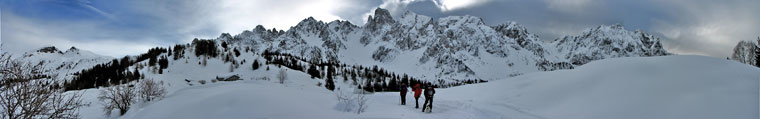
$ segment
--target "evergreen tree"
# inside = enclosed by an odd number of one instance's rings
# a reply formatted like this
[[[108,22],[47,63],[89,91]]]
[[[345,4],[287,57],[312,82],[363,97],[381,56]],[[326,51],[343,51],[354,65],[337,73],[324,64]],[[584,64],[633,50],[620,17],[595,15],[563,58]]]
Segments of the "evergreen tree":
[[[759,48],[755,45],[756,46],[752,46],[754,47],[755,58],[756,62],[755,60],[755,65],[756,67],[760,67],[760,48]],[[760,44],[760,36],[758,39],[758,44]]]
[[[409,78],[407,74],[404,74],[402,79],[401,82],[409,84],[412,84],[409,82]]]
[[[236,57],[239,57],[240,55],[240,51],[236,48],[234,48],[233,52],[234,52]]]
[[[332,72],[331,70],[326,71],[328,72],[326,76],[327,78],[325,85],[325,87],[329,90],[333,91],[335,88]],[[328,69],[332,68],[333,67],[328,65]]]
[[[381,83],[383,83],[379,80],[375,80],[374,87],[373,88],[375,92],[381,92],[382,91],[382,87]]]
[[[149,65],[150,66],[155,66],[156,62],[157,62],[156,57],[158,56],[153,56],[149,58],[149,63],[148,61]]]
[[[254,63],[253,61],[252,66],[253,70],[255,70],[259,68],[260,66],[258,60],[254,60]]]
[[[311,65],[308,70],[307,73],[311,75],[311,79],[312,78],[318,77],[321,78],[320,73],[321,72],[317,69],[316,65],[312,64]]]
[[[344,71],[342,75],[344,80],[344,84],[347,80],[348,82],[348,77],[347,76],[348,74]]]
[[[135,68],[134,74],[135,78],[133,79],[140,79],[141,74],[139,73],[139,69]]]
[[[228,46],[226,42],[223,41],[221,44],[221,45],[224,49],[226,51],[228,47],[226,46]]]
[[[163,69],[168,68],[168,60],[167,58],[162,56],[160,60],[159,58],[158,65],[159,63],[159,68]]]
[[[388,89],[391,91],[398,91],[397,87],[398,88],[401,87],[397,84],[399,83],[395,77],[393,79],[392,77],[388,85]]]
[[[218,55],[216,43],[214,40],[202,40],[194,39],[192,44],[195,45],[195,55],[199,57],[202,55],[210,56],[213,57],[217,57]]]
[[[368,92],[374,92],[373,86],[371,85],[371,81],[368,79],[365,80],[365,85],[363,87],[364,90]]]

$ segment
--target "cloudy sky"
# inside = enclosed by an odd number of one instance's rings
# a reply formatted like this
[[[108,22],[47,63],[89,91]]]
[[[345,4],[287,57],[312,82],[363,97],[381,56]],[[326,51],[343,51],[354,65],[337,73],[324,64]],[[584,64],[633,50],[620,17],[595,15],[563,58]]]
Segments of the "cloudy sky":
[[[437,18],[455,15],[469,15],[482,17],[487,24],[495,25],[509,21],[515,21],[527,27],[530,33],[538,34],[541,39],[549,41],[565,35],[575,35],[588,28],[604,24],[622,24],[629,30],[640,29],[660,37],[668,51],[680,54],[691,54],[704,55],[722,58],[728,56],[736,43],[741,40],[756,40],[760,33],[760,0],[242,0],[238,1],[186,0],[1,0],[0,5],[0,39],[3,51],[22,52],[33,50],[45,46],[56,46],[64,50],[72,46],[108,56],[118,57],[143,53],[152,47],[173,45],[179,43],[188,43],[194,38],[214,38],[225,32],[235,34],[251,29],[260,24],[266,27],[286,30],[301,20],[310,16],[322,21],[346,20],[358,25],[363,25],[370,12],[378,7],[390,10],[394,16],[409,11]]]

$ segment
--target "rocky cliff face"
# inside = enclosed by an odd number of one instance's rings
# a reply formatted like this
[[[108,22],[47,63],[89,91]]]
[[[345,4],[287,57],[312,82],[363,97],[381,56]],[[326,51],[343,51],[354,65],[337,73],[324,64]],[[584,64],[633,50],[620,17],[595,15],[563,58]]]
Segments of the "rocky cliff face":
[[[554,47],[553,54],[573,65],[580,65],[596,60],[608,58],[623,57],[656,56],[668,55],[669,53],[664,50],[658,38],[640,31],[630,31],[626,30],[620,25],[613,25],[609,26],[604,25],[588,29],[579,35],[577,36],[566,36],[556,40],[550,45]]]

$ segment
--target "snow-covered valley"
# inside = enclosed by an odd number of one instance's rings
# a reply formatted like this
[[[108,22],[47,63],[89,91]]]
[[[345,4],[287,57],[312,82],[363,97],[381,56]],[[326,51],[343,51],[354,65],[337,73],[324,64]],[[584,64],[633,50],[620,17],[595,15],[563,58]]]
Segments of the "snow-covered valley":
[[[170,118],[200,119],[211,118],[453,118],[481,118],[485,119],[502,118],[547,119],[605,119],[609,118],[628,119],[667,119],[678,118],[701,119],[727,118],[738,119],[751,119],[758,118],[758,80],[760,76],[760,69],[732,61],[701,56],[662,56],[656,57],[616,58],[595,61],[575,69],[533,73],[479,84],[475,84],[437,90],[432,113],[424,113],[414,107],[414,98],[407,94],[407,105],[400,105],[399,92],[382,92],[369,94],[367,111],[358,115],[354,111],[344,112],[334,94],[339,92],[356,93],[354,89],[341,81],[337,81],[338,88],[334,93],[316,85],[323,80],[313,79],[303,72],[288,71],[288,79],[283,85],[274,80],[254,80],[246,78],[241,81],[209,83],[190,86],[180,78],[167,78],[180,76],[167,76],[164,81],[169,82],[169,95],[163,100],[137,106],[121,118],[157,119]],[[269,71],[238,72],[244,77],[274,77],[279,69],[272,66]],[[85,118],[104,118],[95,100],[93,106],[87,107],[81,112]],[[97,89],[87,89],[85,93],[97,93]]]
[[[325,22],[309,17],[287,30],[267,29],[260,25],[237,34],[223,33],[218,37],[209,39],[197,38],[191,42],[153,48],[142,54],[114,58],[71,47],[65,52],[51,46],[17,55],[2,54],[3,61],[19,61],[27,65],[11,65],[7,62],[0,62],[7,69],[18,68],[17,72],[2,70],[3,84],[27,82],[19,79],[31,79],[44,89],[52,85],[48,91],[57,94],[79,94],[84,104],[73,117],[89,119],[113,118],[136,119],[187,119],[312,118],[316,119],[347,118],[541,119],[713,119],[718,118],[741,119],[757,119],[760,105],[760,70],[756,66],[758,42],[743,42],[738,45],[731,60],[711,57],[672,54],[665,50],[657,37],[644,31],[627,29],[620,25],[601,25],[585,29],[579,34],[564,36],[551,41],[540,39],[518,23],[509,21],[496,25],[487,25],[481,18],[473,16],[449,16],[436,19],[407,11],[399,16],[391,16],[388,10],[376,8],[363,26],[340,20]],[[401,82],[437,87],[432,112],[427,114],[416,107],[412,92],[406,95],[406,105],[401,105],[398,88]],[[114,108],[114,100],[103,95],[115,95],[124,89],[136,89],[130,93],[136,99],[126,99],[126,109]],[[156,81],[161,93],[156,99],[142,97],[147,81]],[[0,89],[20,90],[22,86],[0,85]],[[42,65],[26,73],[21,66]],[[425,100],[424,96],[419,98],[420,106]],[[12,94],[0,93],[4,98]]]

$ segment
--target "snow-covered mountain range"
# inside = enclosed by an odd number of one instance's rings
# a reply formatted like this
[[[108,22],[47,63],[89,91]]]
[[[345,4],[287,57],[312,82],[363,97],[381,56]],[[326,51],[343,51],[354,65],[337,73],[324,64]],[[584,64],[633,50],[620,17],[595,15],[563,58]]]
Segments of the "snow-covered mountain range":
[[[417,78],[429,80],[447,79],[480,79],[489,80],[521,75],[526,73],[562,69],[570,69],[594,60],[619,57],[661,56],[670,54],[663,49],[658,38],[641,31],[630,31],[619,25],[603,25],[587,29],[579,35],[567,36],[551,41],[540,40],[537,36],[528,32],[527,28],[515,22],[509,21],[493,26],[486,25],[481,18],[473,16],[450,16],[435,20],[430,17],[407,12],[395,19],[387,10],[378,8],[363,26],[358,26],[348,22],[339,20],[328,22],[318,21],[310,17],[303,20],[288,30],[267,29],[260,25],[236,35],[225,33],[214,39],[220,47],[223,41],[236,49],[249,49],[255,54],[266,51],[274,51],[291,54],[312,61],[337,62],[350,65],[375,66],[397,73],[404,73]],[[114,58],[102,56],[72,48],[65,52],[59,51],[54,47],[47,47],[38,51],[25,54],[22,58],[37,62],[42,61],[47,62],[48,69],[64,72],[61,76],[65,76],[100,63],[105,63]],[[195,51],[191,49],[184,49],[187,54]]]
[[[65,51],[62,51],[57,48],[53,46],[47,46],[34,51],[30,51],[20,55],[13,56],[12,58],[22,61],[25,61],[32,64],[43,64],[44,72],[49,75],[56,79],[61,79],[68,80],[72,78],[74,74],[84,69],[90,68],[98,64],[106,63],[115,59],[111,57],[99,55],[89,51],[79,49],[75,47],[72,47]]]
[[[222,34],[217,40],[252,48],[256,52],[261,52],[265,50],[283,52],[303,57],[310,60],[337,61],[342,63],[368,66],[375,65],[392,71],[405,73],[425,79],[495,79],[519,75],[530,72],[569,69],[599,59],[619,57],[659,56],[670,54],[663,49],[658,38],[641,31],[630,31],[619,25],[603,25],[585,30],[582,34],[575,36],[566,36],[550,42],[544,42],[535,35],[528,32],[526,28],[514,22],[509,21],[495,26],[488,26],[481,18],[473,16],[450,16],[435,20],[430,17],[410,12],[406,12],[398,18],[393,18],[387,10],[378,8],[364,26],[358,26],[345,21],[338,20],[329,22],[318,21],[310,17],[301,21],[287,31],[269,29],[259,26],[236,35]]]

